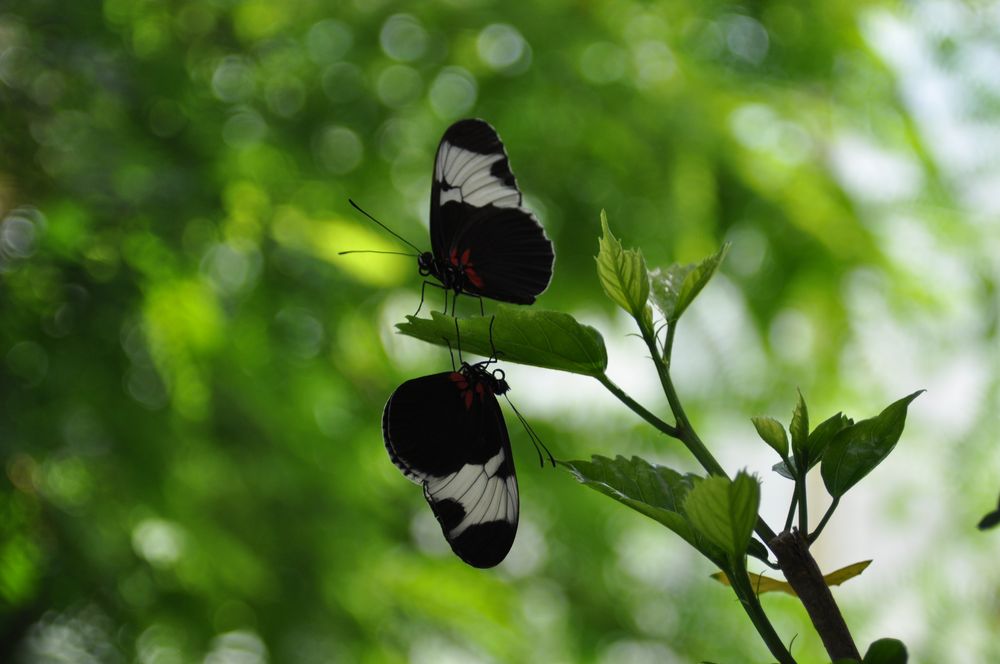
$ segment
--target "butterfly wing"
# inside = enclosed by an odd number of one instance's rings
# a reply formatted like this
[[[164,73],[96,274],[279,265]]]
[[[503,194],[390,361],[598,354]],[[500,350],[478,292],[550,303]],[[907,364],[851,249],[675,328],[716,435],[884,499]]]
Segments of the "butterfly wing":
[[[475,390],[460,373],[446,372],[410,380],[402,384],[388,400],[383,415],[383,432],[386,448],[392,461],[407,477],[423,486],[425,498],[435,514],[452,549],[464,562],[476,567],[492,567],[502,561],[512,546],[516,532],[519,512],[518,489],[508,433],[496,396],[488,390]]]
[[[506,152],[495,130],[483,120],[467,119],[454,123],[442,137],[436,157],[431,199],[430,222],[432,248],[437,259],[457,265],[469,263],[461,258],[467,249],[474,262],[465,291],[499,300],[529,304],[547,287],[551,277],[554,254],[551,242],[534,216],[522,206],[522,196],[510,167]]]

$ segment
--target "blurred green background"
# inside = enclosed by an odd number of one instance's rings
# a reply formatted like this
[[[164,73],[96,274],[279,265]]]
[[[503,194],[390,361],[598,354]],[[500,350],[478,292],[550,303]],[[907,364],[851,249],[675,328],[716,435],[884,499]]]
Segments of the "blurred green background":
[[[387,662],[764,662],[768,656],[731,593],[708,578],[712,568],[656,524],[578,485],[564,472],[538,468],[525,432],[510,422],[522,493],[522,525],[509,560],[494,571],[473,571],[450,554],[419,491],[390,466],[378,427],[384,400],[402,380],[450,367],[447,353],[394,335],[392,325],[417,307],[420,280],[410,259],[335,255],[343,249],[394,249],[399,245],[348,207],[348,195],[423,247],[434,149],[447,124],[466,115],[485,118],[500,130],[522,189],[557,247],[556,276],[537,306],[568,311],[601,329],[610,345],[612,377],[659,413],[666,409],[641,345],[599,290],[593,262],[602,207],[626,245],[641,246],[651,266],[698,259],[728,240],[734,244],[724,268],[681,323],[674,372],[690,414],[728,469],[749,468],[763,478],[765,517],[778,527],[789,492],[747,418],[758,413],[788,419],[798,386],[817,421],[841,409],[858,419],[921,387],[897,453],[846,498],[816,552],[824,571],[874,557],[866,574],[835,591],[861,645],[886,635],[905,639],[916,662],[1000,662],[997,534],[973,529],[1000,489],[997,280],[1000,273],[1000,7],[996,3],[714,2],[440,0],[436,2],[278,0],[6,0],[0,17],[0,660],[18,662]],[[589,379],[507,365],[512,397],[559,458],[635,453],[686,471],[697,469],[676,443],[655,435]],[[822,648],[793,598],[765,596],[764,604],[800,662],[823,662]],[[815,523],[824,505],[818,477],[812,502]]]

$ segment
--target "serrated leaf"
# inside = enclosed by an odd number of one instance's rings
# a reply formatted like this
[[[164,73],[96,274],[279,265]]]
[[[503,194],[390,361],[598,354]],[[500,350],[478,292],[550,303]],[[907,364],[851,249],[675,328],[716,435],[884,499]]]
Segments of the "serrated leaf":
[[[891,404],[876,417],[856,423],[841,430],[829,444],[822,460],[821,471],[827,490],[832,497],[839,498],[876,467],[893,450],[903,431],[908,404],[924,391],[919,390]]]
[[[730,245],[727,243],[714,254],[697,263],[685,264],[674,264],[665,269],[656,269],[650,274],[652,300],[670,324],[676,322],[713,276],[724,259]]]
[[[809,435],[805,446],[804,457],[805,466],[807,471],[821,461],[829,444],[840,431],[854,423],[841,413],[837,413],[818,425]]]
[[[782,459],[787,458],[789,446],[788,437],[784,428],[776,419],[770,417],[760,416],[754,416],[751,419],[760,437],[779,454]]]
[[[908,660],[908,654],[905,646],[900,640],[889,638],[883,638],[872,643],[865,655],[863,659],[863,664],[905,664]]]
[[[725,560],[724,553],[697,533],[682,510],[683,502],[693,487],[702,479],[692,475],[683,475],[667,467],[653,465],[638,457],[627,459],[621,456],[612,459],[594,454],[591,461],[574,460],[559,463],[571,471],[579,482],[622,503],[662,524],[677,534],[717,564]]]
[[[726,477],[714,476],[697,483],[685,499],[683,508],[695,529],[713,544],[733,557],[743,556],[746,552],[757,517],[760,497],[759,484],[755,478],[742,471],[731,481]]]
[[[752,589],[758,594],[769,592],[782,592],[794,596],[798,595],[788,582],[754,573],[749,574]],[[872,560],[866,560],[844,567],[824,576],[823,579],[827,586],[837,586],[852,578],[858,576],[871,564]],[[717,572],[710,576],[724,585],[731,585],[729,578],[724,572]]]
[[[592,376],[601,376],[607,368],[607,353],[602,337],[594,328],[579,323],[571,316],[565,313],[500,305],[494,316],[476,317],[458,319],[462,352],[489,357],[495,345],[501,362],[512,362]],[[430,319],[407,316],[407,322],[396,325],[400,333],[442,346],[459,347],[454,318],[433,311]],[[490,327],[493,319],[492,347],[490,341]]]
[[[649,294],[649,280],[644,259],[640,251],[632,249],[624,249],[619,241],[610,231],[607,220],[606,211],[601,211],[602,236],[599,242],[599,253],[596,258],[599,278],[603,289],[610,298],[634,317],[639,318],[643,316]]]
[[[807,444],[809,429],[808,409],[800,390],[798,392],[798,398],[789,427],[790,431],[793,456],[798,464],[797,467],[809,469],[805,460],[805,453]]]

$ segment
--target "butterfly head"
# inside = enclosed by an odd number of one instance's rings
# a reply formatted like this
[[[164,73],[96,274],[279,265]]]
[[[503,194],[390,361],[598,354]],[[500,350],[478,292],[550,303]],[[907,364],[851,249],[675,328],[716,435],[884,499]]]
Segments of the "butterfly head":
[[[436,276],[439,270],[434,255],[428,251],[421,253],[418,257],[418,266],[420,275],[425,277],[430,275],[434,275]]]
[[[505,374],[502,369],[497,368],[490,371],[487,367],[495,361],[493,359],[473,364],[463,363],[460,372],[463,375],[470,385],[483,385],[484,388],[496,395],[500,395],[508,392],[510,388],[505,379]]]

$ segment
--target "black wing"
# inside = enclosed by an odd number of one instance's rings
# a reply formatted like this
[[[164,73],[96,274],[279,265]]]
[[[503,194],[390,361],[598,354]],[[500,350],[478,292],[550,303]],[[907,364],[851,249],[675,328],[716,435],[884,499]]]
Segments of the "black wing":
[[[519,516],[518,489],[508,433],[495,395],[488,390],[474,390],[460,373],[444,372],[407,381],[394,392],[386,404],[382,421],[385,444],[391,460],[407,477],[423,486],[425,498],[433,510],[452,549],[464,562],[476,567],[492,567],[502,561],[513,544]]]
[[[431,200],[430,223],[432,249],[437,259],[457,265],[468,263],[461,259],[466,249],[470,251],[474,271],[466,291],[495,299],[519,303],[531,303],[547,287],[551,277],[554,254],[551,242],[534,216],[522,206],[522,196],[510,167],[506,152],[495,130],[484,121],[468,119],[454,123],[442,137],[436,156]]]

